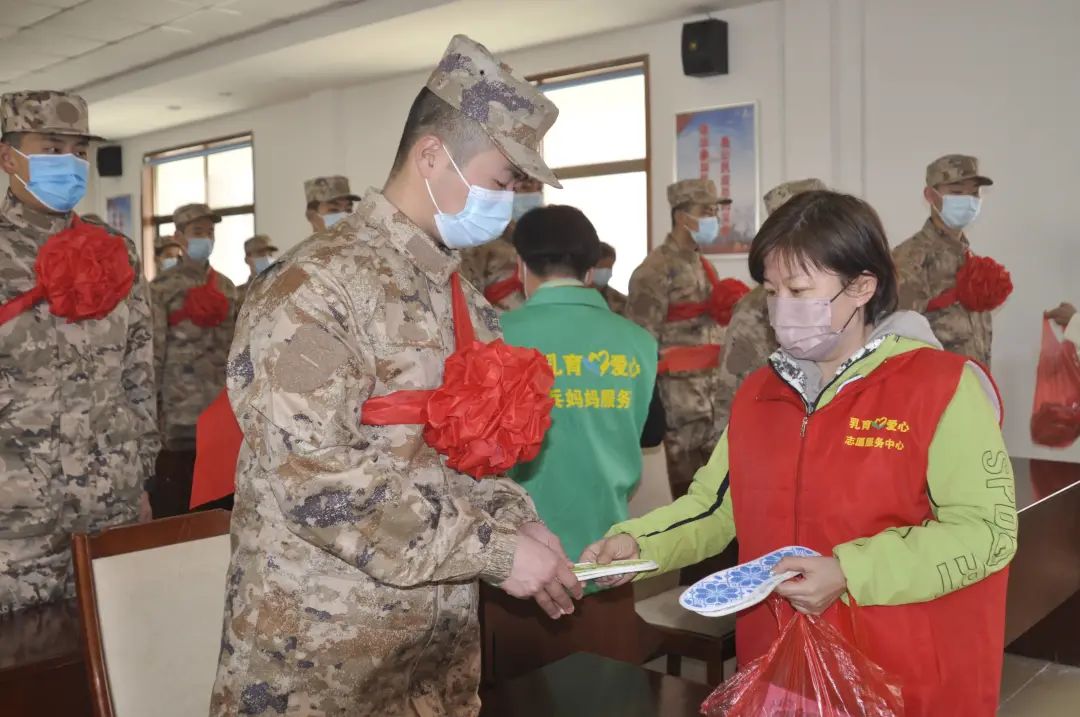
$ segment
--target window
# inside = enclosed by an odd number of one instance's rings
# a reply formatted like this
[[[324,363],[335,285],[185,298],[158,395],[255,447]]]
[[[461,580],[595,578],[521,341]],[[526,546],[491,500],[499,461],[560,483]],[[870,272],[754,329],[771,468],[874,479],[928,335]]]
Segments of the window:
[[[644,259],[649,249],[650,212],[649,208],[648,85],[647,58],[642,57],[531,78],[560,109],[559,118],[545,137],[542,149],[545,160],[562,182],[563,189],[545,188],[545,202],[576,206],[584,212],[596,228],[601,240],[615,247],[617,254],[611,285],[625,293],[631,273]]]
[[[238,285],[247,281],[250,271],[245,261],[243,243],[255,234],[253,139],[252,135],[244,135],[147,154],[144,158],[143,183],[143,235],[144,257],[153,257],[154,240],[160,236],[171,236],[175,231],[172,214],[180,206],[191,203],[205,203],[224,218],[215,228],[215,245],[210,261],[213,267]],[[153,278],[155,263],[149,259],[143,262],[148,278]]]

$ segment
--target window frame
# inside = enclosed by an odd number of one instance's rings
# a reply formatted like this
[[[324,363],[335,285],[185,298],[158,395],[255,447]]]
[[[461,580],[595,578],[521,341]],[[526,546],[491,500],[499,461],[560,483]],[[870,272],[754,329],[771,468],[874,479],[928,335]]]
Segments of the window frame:
[[[144,153],[142,161],[141,194],[141,217],[143,260],[144,273],[148,281],[153,280],[156,274],[155,250],[154,246],[159,227],[173,222],[173,214],[159,215],[154,213],[156,202],[156,184],[154,180],[154,167],[163,161],[187,155],[203,156],[205,185],[209,192],[209,162],[204,161],[213,151],[224,147],[249,145],[252,150],[252,174],[253,200],[251,204],[210,209],[223,217],[251,214],[256,221],[254,194],[255,179],[257,175],[255,165],[255,132],[247,131],[188,144],[180,145]]]
[[[646,183],[646,229],[647,253],[653,249],[652,162],[651,78],[649,54],[642,54],[530,75],[526,79],[542,91],[544,87],[586,79],[601,78],[605,75],[613,75],[624,71],[641,69],[644,79],[645,157],[640,159],[622,160],[551,168],[559,180],[598,177],[609,175],[644,172]]]

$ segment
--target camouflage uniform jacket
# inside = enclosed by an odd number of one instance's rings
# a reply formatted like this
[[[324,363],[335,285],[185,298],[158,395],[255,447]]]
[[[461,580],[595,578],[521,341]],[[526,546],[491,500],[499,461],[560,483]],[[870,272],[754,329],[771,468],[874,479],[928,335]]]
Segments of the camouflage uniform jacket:
[[[751,373],[765,364],[778,347],[775,335],[769,320],[766,291],[760,284],[738,302],[733,311],[731,320],[726,330],[726,335],[719,373],[719,392],[717,396],[718,412],[721,430],[727,426],[733,399],[738,388]]]
[[[517,254],[510,240],[512,236],[515,224],[511,223],[500,237],[493,241],[478,247],[466,250],[461,253],[461,274],[482,293],[490,286],[496,283],[516,276],[518,271]],[[525,303],[524,291],[518,290],[497,302],[493,302],[493,306],[500,312],[516,309]]]
[[[991,357],[992,329],[992,312],[971,312],[958,303],[938,311],[927,312],[928,302],[955,285],[956,274],[965,261],[969,245],[967,238],[962,236],[959,241],[943,231],[929,218],[920,231],[894,249],[893,254],[898,273],[899,309],[923,313],[929,321],[933,332],[946,350],[972,357],[989,368]]]
[[[15,596],[0,588],[0,611],[63,598],[64,584],[54,581],[67,570],[69,534],[136,520],[140,496],[159,447],[155,410],[151,322],[147,288],[133,243],[125,240],[137,281],[128,295],[105,318],[71,323],[52,315],[44,300],[0,326],[0,583],[14,576]],[[0,304],[35,287],[34,264],[39,250],[50,236],[69,226],[69,216],[37,213],[9,194],[0,205]],[[29,577],[34,587],[21,591],[27,584],[21,577]],[[40,575],[52,573],[54,579],[41,579]],[[57,563],[43,570],[43,562]]]
[[[236,288],[228,278],[219,273],[217,277],[217,287],[230,300],[230,311],[224,322],[214,328],[202,328],[187,320],[174,325],[169,324],[168,315],[182,308],[188,290],[207,282],[208,267],[206,263],[184,260],[173,269],[158,276],[151,284],[154,327],[154,356],[158,387],[158,413],[164,447],[168,450],[194,450],[195,426],[199,416],[225,386],[225,366],[233,333],[236,308]]]
[[[441,248],[374,189],[369,191],[354,214],[289,251],[254,283],[240,317],[228,368],[228,391],[245,439],[239,458],[222,649],[211,714],[380,715],[476,715],[479,676],[478,577],[497,584],[509,577],[519,525],[538,518],[526,491],[507,479],[476,480],[448,468],[444,458],[424,442],[422,425],[365,426],[359,421],[364,400],[403,389],[432,389],[441,384],[444,361],[454,346],[449,276],[460,266],[457,254]],[[478,340],[488,341],[498,336],[496,312],[464,281]]]
[[[620,292],[614,289],[609,286],[605,286],[598,289],[601,294],[607,303],[611,312],[621,315],[625,315],[627,301],[627,297]]]

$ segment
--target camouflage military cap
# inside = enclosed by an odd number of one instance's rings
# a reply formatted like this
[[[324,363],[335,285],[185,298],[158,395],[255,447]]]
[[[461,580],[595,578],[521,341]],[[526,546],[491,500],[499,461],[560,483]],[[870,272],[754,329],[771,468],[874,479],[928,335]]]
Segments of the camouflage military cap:
[[[994,184],[991,179],[979,173],[978,159],[973,156],[950,154],[936,159],[927,166],[926,177],[926,185],[932,187],[969,180],[975,180],[980,186]]]
[[[174,246],[182,249],[184,247],[175,239],[174,235],[169,235],[167,236],[158,236],[155,240],[154,246],[155,250],[155,254],[159,254],[167,248],[171,246]]]
[[[708,206],[717,204],[724,205],[733,203],[730,198],[722,198],[718,196],[715,182],[710,179],[688,179],[676,182],[668,186],[667,193],[669,203],[672,208],[693,204]]]
[[[263,234],[259,234],[245,241],[244,246],[245,256],[249,256],[254,252],[264,250],[278,251],[277,247],[273,245],[271,238],[267,235]]]
[[[493,57],[485,47],[463,35],[456,35],[452,39],[440,62],[427,81],[426,88],[471,119],[477,121],[500,150],[519,170],[554,187],[562,187],[551,169],[546,165],[539,151],[540,142],[558,116],[557,106],[532,84],[515,76],[512,68]]]
[[[100,141],[102,137],[90,134],[88,122],[88,108],[84,99],[78,95],[50,90],[8,92],[0,97],[0,133],[29,132],[78,136]]]
[[[354,201],[358,201],[362,198],[351,192],[348,179],[344,176],[336,175],[334,176],[318,177],[304,181],[304,189],[307,203],[316,202],[327,202],[342,198],[347,198]]]
[[[768,213],[772,214],[792,197],[805,192],[828,189],[820,179],[809,178],[801,180],[795,180],[778,185],[765,194],[763,199]]]
[[[205,204],[194,203],[181,206],[174,212],[173,216],[174,224],[179,227],[186,225],[196,220],[203,218],[211,218],[215,224],[222,221],[222,217],[213,211]]]

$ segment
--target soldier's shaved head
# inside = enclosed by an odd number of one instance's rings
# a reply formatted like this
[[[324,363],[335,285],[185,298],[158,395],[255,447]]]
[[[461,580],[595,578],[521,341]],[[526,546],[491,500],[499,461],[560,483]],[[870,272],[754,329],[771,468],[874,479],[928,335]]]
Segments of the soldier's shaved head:
[[[404,166],[414,145],[425,136],[435,136],[443,142],[459,165],[463,166],[477,154],[493,146],[492,142],[479,124],[461,113],[425,87],[419,92],[412,105],[403,130],[391,174],[396,175]]]

